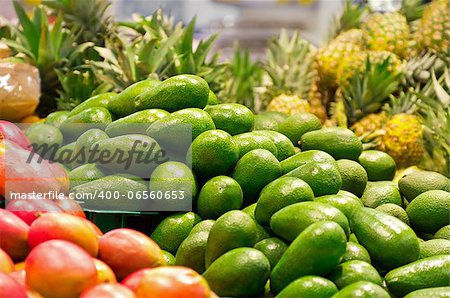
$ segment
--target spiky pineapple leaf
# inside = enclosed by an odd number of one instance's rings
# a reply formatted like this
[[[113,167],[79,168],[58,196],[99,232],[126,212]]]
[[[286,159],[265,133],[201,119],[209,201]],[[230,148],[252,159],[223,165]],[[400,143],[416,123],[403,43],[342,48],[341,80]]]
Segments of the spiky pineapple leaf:
[[[330,41],[343,32],[355,28],[360,28],[361,23],[364,16],[367,11],[363,3],[354,4],[351,0],[346,0],[341,14],[334,17],[330,26],[330,32],[328,35],[328,41]]]
[[[377,112],[387,100],[391,94],[395,92],[398,88],[402,75],[401,73],[393,73],[389,71],[389,64],[390,58],[388,58],[381,63],[377,64],[372,64],[368,58],[366,61],[365,71],[360,74],[355,74],[350,80],[350,85],[342,87],[347,116],[351,125],[366,115]]]

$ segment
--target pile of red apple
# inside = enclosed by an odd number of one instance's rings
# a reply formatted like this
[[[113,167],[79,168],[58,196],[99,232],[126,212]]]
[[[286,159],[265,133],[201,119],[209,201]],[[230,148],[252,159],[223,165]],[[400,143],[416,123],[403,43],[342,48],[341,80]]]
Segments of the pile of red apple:
[[[210,289],[205,279],[190,268],[175,266],[166,266],[160,247],[145,234],[129,229],[115,229],[104,235],[96,225],[87,220],[81,207],[74,200],[38,200],[31,197],[25,200],[15,200],[8,204],[6,209],[0,209],[0,298],[137,298],[167,297],[212,298],[217,297]],[[7,196],[5,188],[6,183],[17,192],[35,190],[39,192],[53,191],[64,192],[68,189],[68,180],[64,171],[51,163],[25,163],[23,159],[30,148],[29,142],[20,130],[11,123],[0,121],[0,195]],[[5,158],[5,148],[14,149],[7,152],[12,155]],[[43,174],[48,174],[49,179],[41,179]]]

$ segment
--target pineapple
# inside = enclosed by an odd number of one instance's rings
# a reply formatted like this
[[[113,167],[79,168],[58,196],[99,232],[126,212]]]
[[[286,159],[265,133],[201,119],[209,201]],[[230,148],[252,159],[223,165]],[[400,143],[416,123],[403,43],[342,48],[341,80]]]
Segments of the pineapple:
[[[311,112],[311,107],[307,100],[302,99],[296,95],[282,94],[272,99],[266,108],[266,111],[275,111],[283,113],[289,115],[291,115],[302,112]]]
[[[340,65],[338,69],[337,75],[337,79],[339,86],[344,86],[349,84],[349,80],[356,75],[363,73],[365,70],[367,60],[373,65],[381,64],[385,61],[389,61],[387,65],[387,70],[394,74],[400,73],[402,71],[401,68],[402,63],[398,56],[390,52],[384,51],[362,51],[357,53],[356,53],[354,57],[347,59],[343,60]]]
[[[449,55],[450,33],[450,6],[447,0],[435,0],[425,8],[423,15],[420,21],[419,29],[417,33],[416,37],[419,42],[419,48],[429,48],[442,53]]]
[[[10,25],[11,33],[11,39],[4,39],[3,42],[10,47],[14,54],[24,58],[28,62],[38,68],[41,80],[41,92],[40,103],[36,111],[43,117],[57,108],[58,91],[62,90],[61,83],[58,77],[57,70],[66,70],[76,66],[79,61],[83,61],[83,53],[92,44],[75,44],[80,33],[77,29],[69,30],[64,27],[63,18],[60,13],[53,24],[49,24],[47,18],[47,10],[43,7],[36,7],[31,17],[29,17],[21,6],[16,1],[14,5],[20,24],[18,27]]]
[[[269,98],[266,110],[271,111],[279,111],[291,115],[300,112],[310,112],[316,114],[323,122],[326,118],[326,111],[321,101],[321,97],[317,89],[313,89],[315,81],[317,78],[313,68],[313,55],[315,50],[311,44],[299,37],[299,32],[295,31],[290,39],[286,30],[282,30],[278,39],[270,41],[268,52],[268,58],[265,64],[265,69],[270,79],[270,84],[266,87],[265,98]]]
[[[391,97],[391,105],[386,109],[389,119],[384,126],[381,141],[380,149],[386,152],[395,160],[398,167],[403,168],[419,164],[424,154],[423,139],[423,128],[418,116],[414,114],[417,107],[416,105],[417,99],[414,89],[410,88],[406,93],[402,92],[398,97]]]
[[[349,43],[332,42],[319,50],[316,56],[316,65],[319,75],[321,83],[331,89],[337,87],[337,82],[338,70],[340,65],[343,61],[347,61],[351,62],[356,55],[364,49],[357,44]]]
[[[346,31],[350,31],[352,29],[356,29],[360,28],[362,18],[363,18],[366,12],[366,8],[363,5],[353,4],[351,0],[346,0],[341,14],[335,16],[330,26],[331,30],[328,36],[329,41],[333,39],[340,34]]]
[[[445,61],[439,57],[437,53],[429,50],[424,52],[420,55],[413,57],[407,61],[405,63],[403,67],[404,77],[402,82],[404,86],[409,87],[409,86],[424,85],[428,83],[432,77],[433,72],[438,78],[443,74],[446,64],[449,65],[450,63],[450,57]]]
[[[405,17],[399,13],[395,12],[389,13],[374,13],[370,15],[362,25],[362,29],[366,32],[369,49],[377,51],[388,51],[394,53],[402,58],[406,58],[411,44],[410,37],[410,33],[407,21]]]
[[[111,3],[106,0],[44,0],[43,3],[45,6],[50,8],[57,14],[61,13],[64,19],[65,27],[70,29],[75,28],[81,31],[77,38],[77,43],[92,42],[98,46],[105,46],[105,38],[114,33],[115,29],[115,24],[111,16],[106,13]]]
[[[357,136],[361,138],[363,142],[373,143],[375,145],[381,142],[378,132],[387,120],[385,114],[380,112],[382,107],[388,99],[391,94],[397,90],[401,77],[399,73],[393,73],[389,71],[389,64],[390,59],[386,59],[383,63],[371,64],[370,60],[366,60],[366,64],[362,73],[356,74],[350,79],[350,84],[342,86],[342,91],[347,119],[350,126]]]
[[[344,32],[339,35],[334,39],[333,38],[333,42],[338,43],[350,44],[354,44],[359,46],[363,49],[366,48],[367,43],[367,39],[366,35],[364,31],[360,29],[351,29],[349,30]]]
[[[255,112],[260,109],[259,102],[255,98],[255,86],[260,85],[261,77],[261,69],[258,63],[251,60],[249,50],[242,51],[237,42],[234,47],[234,55],[232,60],[227,64],[223,73],[216,77],[215,82],[219,82],[219,92],[216,94],[221,102],[233,102],[245,105],[246,106]]]

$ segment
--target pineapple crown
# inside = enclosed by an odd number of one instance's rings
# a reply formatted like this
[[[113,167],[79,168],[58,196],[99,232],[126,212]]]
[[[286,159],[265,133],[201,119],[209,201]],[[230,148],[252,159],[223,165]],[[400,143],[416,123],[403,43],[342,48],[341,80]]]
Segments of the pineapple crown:
[[[328,35],[328,41],[332,40],[341,33],[354,28],[360,28],[361,23],[363,18],[367,11],[364,4],[365,1],[361,1],[355,5],[352,0],[346,0],[343,9],[342,13],[335,16],[331,23],[330,27],[331,29]]]
[[[443,73],[438,79],[434,73],[432,73],[432,80],[416,94],[420,99],[418,114],[424,126],[424,142],[426,151],[423,160],[422,167],[428,170],[436,171],[448,176],[450,175],[450,73],[447,67]]]
[[[342,89],[347,116],[350,124],[354,123],[366,115],[377,112],[387,100],[390,95],[397,90],[402,74],[389,72],[390,56],[382,62],[373,65],[368,58],[366,61],[366,66],[363,73],[354,75],[350,80],[350,84],[347,86],[343,86]]]
[[[107,0],[43,0],[43,5],[51,9],[56,14],[62,14],[64,19],[65,25],[68,29],[74,28],[75,27],[80,28],[81,33],[77,39],[77,43],[92,42],[96,45],[100,46],[104,46],[105,38],[115,30],[115,23],[112,16],[108,14],[108,9],[111,3]]]
[[[285,29],[282,29],[278,38],[272,39],[269,43],[267,53],[267,59],[264,65],[264,69],[270,78],[272,84],[269,88],[273,96],[279,95],[283,93],[291,95],[297,95],[303,98],[307,97],[311,83],[313,73],[312,72],[313,55],[315,48],[307,41],[300,37],[299,31],[294,31],[291,37]]]
[[[224,102],[233,102],[245,105],[254,111],[258,110],[254,97],[254,90],[261,82],[261,68],[258,62],[251,61],[250,52],[247,50],[242,50],[237,42],[234,45],[234,54],[232,59],[226,66],[224,75],[221,76],[220,85],[220,92],[217,94],[219,99]]]

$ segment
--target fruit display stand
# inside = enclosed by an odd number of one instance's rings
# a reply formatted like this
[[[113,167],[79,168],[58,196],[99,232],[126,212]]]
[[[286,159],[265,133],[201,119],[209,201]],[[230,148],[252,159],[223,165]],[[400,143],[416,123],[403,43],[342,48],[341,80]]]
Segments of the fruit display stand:
[[[255,62],[249,52],[236,45],[233,58],[223,61],[213,47],[217,35],[195,42],[195,21],[178,24],[160,9],[150,16],[136,16],[129,22],[119,22],[107,15],[108,1],[57,1],[45,1],[29,14],[15,1],[19,25],[0,24],[1,41],[10,47],[12,56],[35,66],[41,74],[41,94],[37,113],[45,118],[26,127],[0,119],[0,194],[8,202],[0,210],[0,297],[73,298],[123,297],[130,298],[186,298],[253,297],[270,298],[449,297],[450,241],[450,75],[447,32],[450,25],[450,11],[448,1],[404,1],[398,11],[381,12],[347,1],[342,14],[337,16],[328,41],[316,49],[299,31],[284,30],[267,43],[267,56]],[[419,32],[433,32],[423,37]]]

